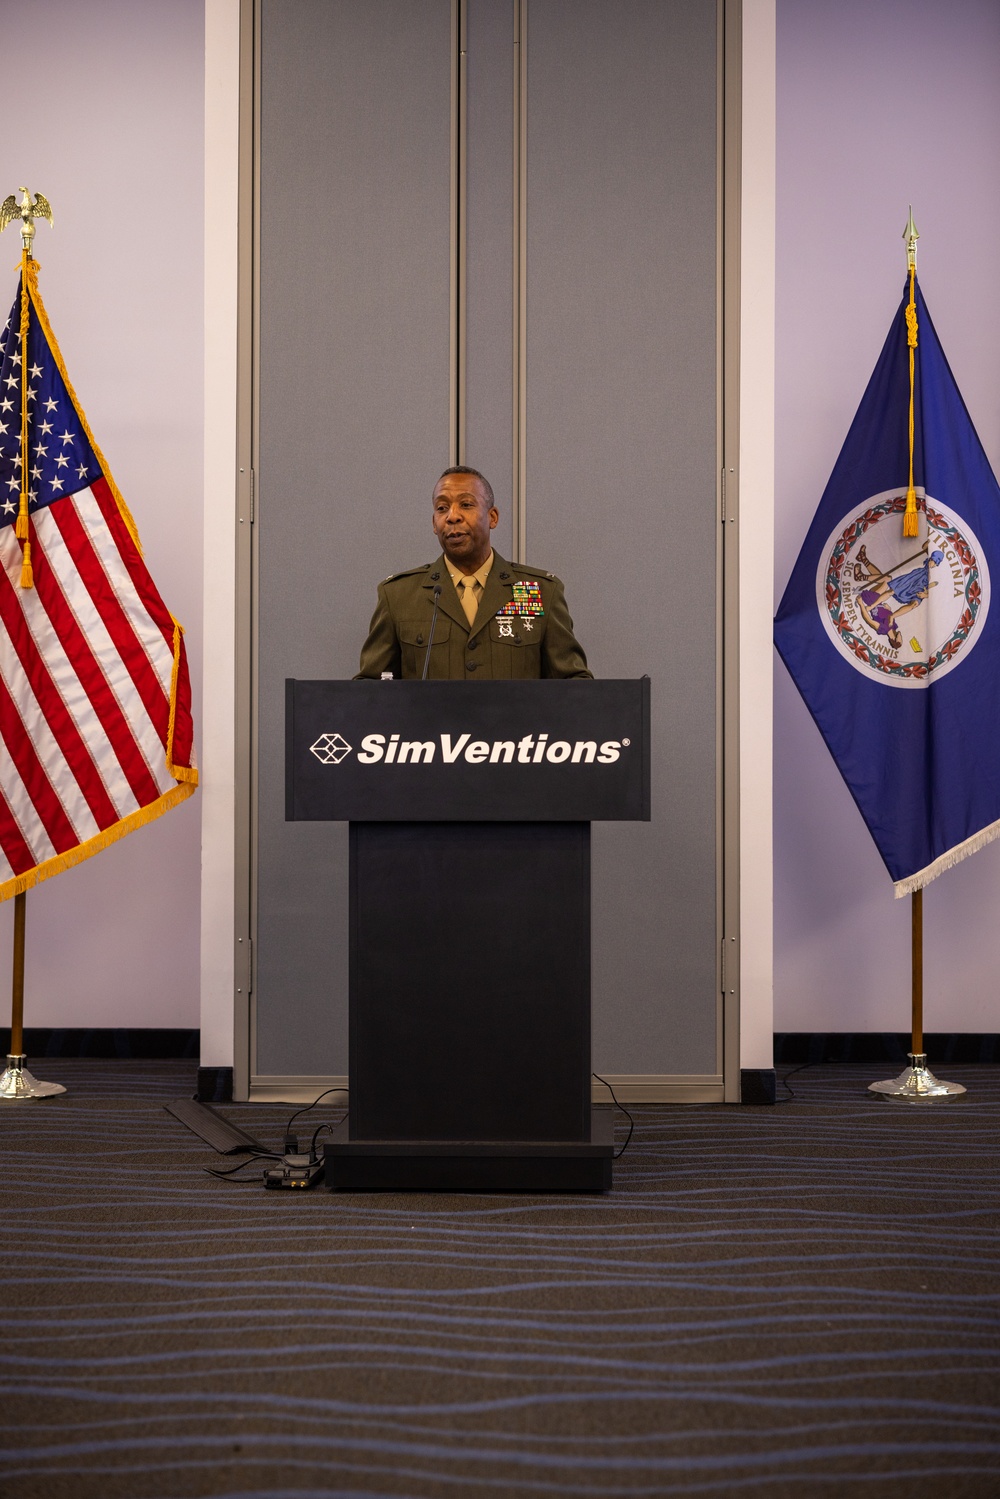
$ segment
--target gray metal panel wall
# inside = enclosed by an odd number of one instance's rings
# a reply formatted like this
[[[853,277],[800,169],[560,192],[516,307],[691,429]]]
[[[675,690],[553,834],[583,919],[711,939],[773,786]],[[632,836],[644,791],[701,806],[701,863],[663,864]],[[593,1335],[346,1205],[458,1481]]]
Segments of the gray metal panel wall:
[[[510,558],[512,549],[512,466],[514,237],[513,220],[513,106],[514,0],[467,0],[467,187],[466,406],[465,461],[485,472],[494,490],[501,516],[494,539],[499,552]]]
[[[527,0],[527,558],[559,571],[598,676],[651,674],[654,704],[654,823],[594,829],[594,1062],[613,1074],[716,1074],[718,1067],[716,886],[717,18],[714,0]],[[426,486],[448,459],[451,176],[451,3],[438,0],[262,0],[260,135],[259,499],[257,529],[258,742],[256,1075],[321,1076],[346,1071],[347,895],[346,829],[283,822],[283,677],[351,675],[379,577],[434,555]],[[513,0],[467,0],[465,457],[490,475],[501,505],[500,549],[511,551],[514,259]]]
[[[527,557],[563,576],[578,633],[597,676],[652,676],[654,821],[648,825],[597,826],[594,831],[594,1065],[614,1073],[714,1073],[717,1069],[716,825],[717,311],[717,16],[713,0],[530,0],[528,13],[527,396]]]
[[[261,22],[258,565],[258,916],[255,982],[257,1073],[311,1075],[346,1072],[347,900],[346,827],[283,822],[283,678],[352,675],[380,577],[436,554],[430,523],[430,486],[448,460],[451,0],[263,0]]]

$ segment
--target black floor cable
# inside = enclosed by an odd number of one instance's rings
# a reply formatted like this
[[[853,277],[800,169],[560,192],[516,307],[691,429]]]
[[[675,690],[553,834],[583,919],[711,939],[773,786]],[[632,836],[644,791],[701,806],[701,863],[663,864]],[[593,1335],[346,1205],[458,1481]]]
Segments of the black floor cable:
[[[238,1173],[248,1167],[253,1167],[259,1170],[259,1161],[281,1161],[285,1158],[281,1152],[259,1152],[252,1155],[234,1167],[225,1170],[207,1167],[202,1168],[206,1173],[218,1179],[234,1184],[259,1185],[260,1176],[239,1176]],[[299,1116],[310,1111],[324,1098],[333,1093],[349,1093],[346,1088],[334,1087],[324,1091],[310,1104],[294,1111],[285,1128],[286,1153],[296,1151],[297,1142],[289,1140],[292,1124]],[[310,1156],[315,1157],[318,1136],[323,1130],[333,1128],[328,1122],[317,1127],[312,1136],[310,1151]]]
[[[247,1177],[238,1177],[237,1173],[249,1166],[256,1167],[260,1160],[281,1161],[281,1155],[269,1152],[254,1155],[232,1167],[226,1170],[207,1167],[201,1168],[208,1174],[218,1179],[234,1184],[259,1185],[260,1180],[259,1176]]]
[[[331,1130],[342,1122],[347,1117],[346,1114],[340,1118],[342,1119],[322,1124],[313,1133],[311,1145],[311,1151],[314,1155],[316,1151],[316,1144],[319,1134],[326,1130]]]
[[[788,1096],[774,1101],[778,1104],[784,1104],[794,1100],[797,1096],[787,1083],[789,1078],[804,1070],[815,1065],[815,1063],[807,1062],[792,1069],[781,1077],[780,1081],[782,1085],[786,1090]]]
[[[634,1127],[634,1121],[632,1116],[617,1099],[612,1086],[608,1081],[595,1072],[591,1075],[606,1087],[609,1091],[616,1107],[629,1120],[629,1129],[625,1141],[620,1150],[616,1152],[613,1159],[618,1159],[623,1155],[631,1140]]]
[[[285,1129],[286,1137],[289,1133],[293,1122],[297,1118],[302,1114],[308,1112],[313,1108],[324,1098],[333,1093],[343,1093],[348,1094],[348,1088],[334,1087],[324,1091],[310,1105],[304,1106],[293,1113],[288,1122]]]

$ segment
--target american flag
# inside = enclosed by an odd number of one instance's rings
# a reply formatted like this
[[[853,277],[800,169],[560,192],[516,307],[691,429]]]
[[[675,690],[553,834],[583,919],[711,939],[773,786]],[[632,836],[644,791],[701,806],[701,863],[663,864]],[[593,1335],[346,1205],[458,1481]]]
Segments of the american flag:
[[[76,399],[37,290],[37,264],[28,261],[29,315],[26,360],[21,347],[21,285],[0,340],[0,899],[6,899],[92,854],[190,795],[198,782],[193,764],[190,685],[182,631],[162,601],[142,558],[134,525]],[[22,382],[27,380],[30,586],[15,528],[21,493]]]

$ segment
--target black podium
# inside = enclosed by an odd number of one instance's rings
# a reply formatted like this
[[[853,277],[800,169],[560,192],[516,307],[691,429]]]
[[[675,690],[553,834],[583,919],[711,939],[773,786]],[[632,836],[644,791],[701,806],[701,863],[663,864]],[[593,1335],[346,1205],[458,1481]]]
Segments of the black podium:
[[[286,818],[350,821],[350,927],[349,1116],[325,1149],[327,1185],[346,1190],[456,1189],[605,1190],[611,1185],[612,1119],[609,1108],[591,1106],[590,977],[590,821],[649,819],[649,680],[636,681],[338,682],[290,680],[287,684]]]

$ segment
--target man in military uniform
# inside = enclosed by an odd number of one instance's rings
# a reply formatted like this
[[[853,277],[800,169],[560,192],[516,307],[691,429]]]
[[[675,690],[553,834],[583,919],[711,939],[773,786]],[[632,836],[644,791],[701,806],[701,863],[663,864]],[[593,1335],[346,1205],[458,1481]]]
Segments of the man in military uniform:
[[[427,678],[462,680],[592,678],[582,649],[576,640],[560,580],[546,571],[507,562],[492,549],[490,535],[499,518],[490,484],[477,470],[462,466],[446,469],[433,492],[432,525],[444,551],[438,561],[388,577],[378,588],[378,600],[356,679],[377,678],[387,673],[404,678],[421,678],[427,659]]]

